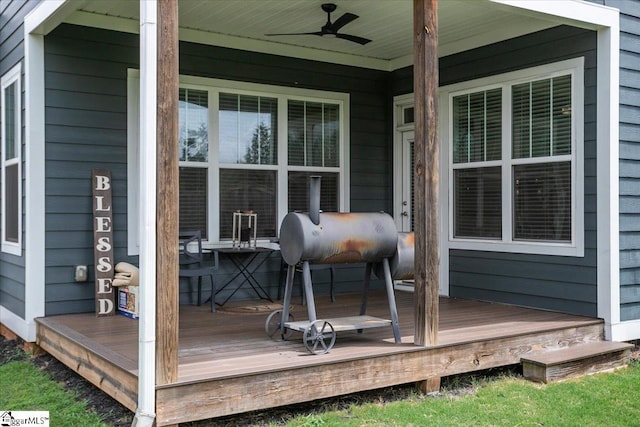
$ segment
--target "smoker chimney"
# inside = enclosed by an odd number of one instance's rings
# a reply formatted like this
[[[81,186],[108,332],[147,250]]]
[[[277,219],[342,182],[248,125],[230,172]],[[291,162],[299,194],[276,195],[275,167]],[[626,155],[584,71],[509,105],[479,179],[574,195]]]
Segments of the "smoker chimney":
[[[310,185],[309,208],[309,217],[314,225],[318,225],[320,221],[319,214],[320,216],[320,200],[321,176],[310,176]]]

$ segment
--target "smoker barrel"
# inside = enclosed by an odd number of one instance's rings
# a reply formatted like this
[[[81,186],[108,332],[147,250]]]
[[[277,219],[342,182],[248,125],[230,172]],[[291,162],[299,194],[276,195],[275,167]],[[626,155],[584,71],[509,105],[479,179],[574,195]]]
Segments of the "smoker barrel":
[[[328,264],[370,262],[375,263],[392,256],[396,250],[397,240],[397,230],[392,217],[385,213],[319,213],[319,225],[314,224],[308,214],[292,212],[286,215],[282,223],[280,231],[280,242],[281,254],[285,262],[289,265],[294,265],[301,261],[308,261],[313,264]]]
[[[393,280],[414,280],[414,254],[415,250],[414,233],[398,232],[397,249],[392,258],[389,260],[391,276]],[[375,273],[377,277],[384,279],[383,265],[379,262],[375,267]]]

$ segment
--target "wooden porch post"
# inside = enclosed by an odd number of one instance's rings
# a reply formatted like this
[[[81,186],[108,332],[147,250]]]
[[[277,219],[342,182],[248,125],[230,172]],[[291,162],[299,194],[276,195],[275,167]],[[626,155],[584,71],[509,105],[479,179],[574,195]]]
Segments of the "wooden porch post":
[[[156,339],[156,384],[160,385],[175,382],[178,374],[178,279],[178,202],[179,198],[178,175],[178,76],[178,0],[158,0],[158,23],[157,134],[157,233],[156,272],[157,294],[156,306],[157,312]]]
[[[438,0],[414,0],[414,58],[415,138],[414,148],[415,162],[415,220],[414,224],[415,236],[415,326],[414,343],[423,347],[437,344],[439,313],[438,297],[439,285],[438,201],[439,165],[439,154],[437,136],[438,64],[438,27],[437,10]]]

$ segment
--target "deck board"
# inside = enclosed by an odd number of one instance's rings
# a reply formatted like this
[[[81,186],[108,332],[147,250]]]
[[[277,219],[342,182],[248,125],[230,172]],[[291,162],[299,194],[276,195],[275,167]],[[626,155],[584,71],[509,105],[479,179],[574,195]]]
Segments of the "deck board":
[[[297,402],[300,398],[294,389],[280,395],[256,390],[251,404],[215,399],[206,409],[192,408],[198,414],[190,414],[178,405],[167,403],[182,393],[218,394],[221,387],[238,387],[237,393],[260,384],[296,380],[300,375],[299,370],[323,372],[330,366],[336,382],[343,372],[359,372],[365,376],[372,370],[379,379],[360,384],[356,381],[334,389],[313,384],[308,393],[309,398],[319,398],[373,387],[397,384],[519,362],[519,356],[548,348],[562,348],[583,341],[602,340],[602,320],[491,303],[445,298],[440,298],[440,311],[438,345],[427,349],[413,345],[413,293],[396,292],[402,342],[395,345],[392,327],[367,329],[362,333],[351,331],[338,332],[336,343],[330,353],[322,355],[309,355],[302,342],[302,333],[294,331],[290,340],[270,339],[263,328],[270,311],[259,311],[261,302],[233,302],[213,313],[205,306],[180,305],[179,367],[177,383],[159,388],[159,402],[165,402],[159,412],[159,425],[185,421],[197,416],[207,417]],[[89,313],[47,317],[38,320],[40,328],[58,332],[62,341],[65,336],[104,359],[132,375],[137,375],[138,321],[123,316],[101,317]],[[357,315],[360,307],[359,294],[342,294],[334,304],[322,298],[317,299],[316,308],[319,319]],[[385,292],[373,292],[369,298],[367,315],[388,318],[389,312]],[[306,307],[295,303],[290,309],[296,321],[307,320]],[[242,311],[242,304],[254,305],[255,311]],[[380,378],[380,370],[395,369]]]

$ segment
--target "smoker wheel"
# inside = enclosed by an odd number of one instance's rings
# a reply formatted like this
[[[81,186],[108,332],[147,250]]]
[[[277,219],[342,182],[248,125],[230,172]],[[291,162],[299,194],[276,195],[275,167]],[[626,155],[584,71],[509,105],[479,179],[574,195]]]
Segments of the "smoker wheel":
[[[329,322],[322,320],[316,320],[308,325],[303,332],[303,342],[308,351],[313,354],[324,354],[329,352],[335,343],[336,335],[334,328]]]
[[[282,317],[283,313],[282,310],[276,310],[269,315],[266,320],[265,325],[265,330],[268,336],[273,339],[277,339],[278,334],[281,330],[282,324]],[[292,330],[288,328],[284,328],[284,332],[280,336],[281,340],[286,340],[292,335]],[[290,312],[288,316],[288,321],[291,322],[295,320],[293,316]]]

